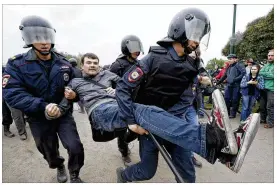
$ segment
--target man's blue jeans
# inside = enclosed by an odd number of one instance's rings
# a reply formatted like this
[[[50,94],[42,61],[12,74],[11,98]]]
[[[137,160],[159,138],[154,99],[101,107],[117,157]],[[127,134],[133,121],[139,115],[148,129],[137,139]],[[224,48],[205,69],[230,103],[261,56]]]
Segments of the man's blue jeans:
[[[252,110],[253,107],[256,100],[256,98],[254,96],[244,95],[242,97],[242,104],[241,119],[239,120],[244,121],[245,121],[250,114],[251,114]]]
[[[158,161],[158,157],[159,151],[153,141],[149,136],[144,135],[140,137],[140,141],[139,139],[140,145],[139,149],[140,151],[140,157],[141,161],[140,162],[129,167],[124,170],[123,175],[126,180],[130,182],[133,181],[150,180],[155,174],[157,169]],[[193,153],[187,150],[186,150],[179,146],[171,143],[157,136],[155,137],[160,144],[164,146],[170,155],[175,166],[182,177],[186,182],[193,183],[195,182],[195,171],[194,164],[192,159]],[[191,124],[198,124],[196,110],[191,106],[186,109],[185,113],[180,117]]]
[[[172,115],[164,110],[160,108],[153,106],[147,106],[139,104],[134,104],[134,116],[137,123],[150,132],[160,137],[185,149],[189,151],[192,151],[200,155],[205,158],[206,156],[206,125],[192,124],[182,119]],[[95,128],[99,127],[104,130],[108,131],[112,131],[116,128],[120,128],[127,127],[127,125],[123,123],[118,114],[119,109],[116,102],[109,102],[100,105],[92,111],[91,116],[93,127]]]

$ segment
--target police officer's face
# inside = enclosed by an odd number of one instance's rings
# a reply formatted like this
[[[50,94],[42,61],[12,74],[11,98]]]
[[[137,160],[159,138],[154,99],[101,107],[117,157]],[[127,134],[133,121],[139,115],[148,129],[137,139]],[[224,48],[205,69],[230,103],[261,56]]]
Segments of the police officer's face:
[[[95,76],[100,72],[100,68],[98,59],[93,59],[85,57],[84,59],[84,63],[82,67],[83,72],[90,76]]]
[[[33,43],[33,45],[36,49],[40,51],[45,52],[49,51],[51,48],[51,43]]]
[[[140,54],[140,52],[133,52],[135,53],[131,53],[131,57],[134,59],[137,59]]]
[[[194,41],[190,40],[188,40],[188,43],[187,48],[191,51],[189,52],[195,51],[198,46],[199,46],[199,42]]]

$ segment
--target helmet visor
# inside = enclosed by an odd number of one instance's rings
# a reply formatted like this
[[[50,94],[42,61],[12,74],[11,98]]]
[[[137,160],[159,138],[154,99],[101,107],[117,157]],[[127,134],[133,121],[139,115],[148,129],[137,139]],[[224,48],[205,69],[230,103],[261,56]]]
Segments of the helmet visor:
[[[48,43],[55,44],[55,30],[53,29],[48,28],[44,27],[24,27],[21,32],[22,34],[22,36],[27,46],[28,45],[35,43]]]
[[[208,23],[200,19],[198,19],[195,17],[192,19],[188,19],[190,20],[185,19],[185,22],[186,36],[188,40],[191,40],[199,43],[201,50],[206,50],[208,47],[210,36],[211,26],[210,28],[210,23]]]
[[[143,47],[141,42],[139,41],[134,41],[128,40],[126,43],[126,45],[130,53],[140,52],[144,53]]]

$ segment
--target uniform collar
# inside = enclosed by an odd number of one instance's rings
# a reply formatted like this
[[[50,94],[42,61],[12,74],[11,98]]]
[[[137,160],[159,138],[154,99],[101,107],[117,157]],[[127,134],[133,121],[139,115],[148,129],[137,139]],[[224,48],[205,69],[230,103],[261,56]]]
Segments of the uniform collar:
[[[173,60],[178,61],[184,61],[186,59],[186,55],[182,57],[180,57],[178,56],[176,51],[175,50],[171,45],[168,49],[168,50],[170,54],[173,59]]]
[[[27,53],[25,59],[28,61],[35,61],[40,60],[37,56],[34,50],[35,49],[30,49]],[[51,59],[53,60],[58,57],[56,55],[55,53],[51,51]]]

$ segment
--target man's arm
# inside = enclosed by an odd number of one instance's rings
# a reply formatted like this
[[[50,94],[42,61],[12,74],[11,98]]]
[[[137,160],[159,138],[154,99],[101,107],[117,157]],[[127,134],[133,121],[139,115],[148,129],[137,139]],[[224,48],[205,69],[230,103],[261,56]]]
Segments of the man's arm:
[[[140,85],[145,76],[149,71],[149,67],[152,60],[151,59],[151,54],[148,54],[137,64],[131,67],[123,76],[119,81],[117,84],[116,91],[116,97],[119,107],[119,115],[122,120],[131,125],[136,123],[133,113],[133,101],[131,97],[133,91],[136,87]]]
[[[273,80],[274,78],[274,70],[270,71],[272,70],[269,70],[269,66],[267,65],[265,66],[260,70],[259,74],[266,80]]]
[[[246,73],[246,71],[245,67],[239,64],[237,64],[237,68],[240,72],[240,75],[234,78],[234,82],[236,82],[241,81],[241,80]]]
[[[5,84],[3,83],[3,96],[6,102],[12,107],[21,110],[26,113],[28,114],[43,113],[48,103],[43,100],[45,99],[41,98],[35,97],[33,95],[28,92],[24,84],[23,75],[16,65],[13,63],[16,61],[9,60],[5,69],[5,71],[3,75],[3,81]]]
[[[217,84],[221,84],[227,77],[227,71],[230,69],[228,68],[227,68],[224,74],[217,83]]]
[[[116,74],[120,76],[122,76],[121,71],[122,69],[119,62],[117,60],[113,63],[112,64],[110,67],[110,70],[111,72]]]

